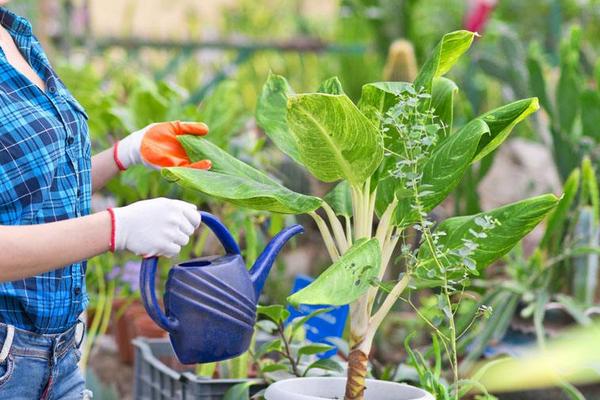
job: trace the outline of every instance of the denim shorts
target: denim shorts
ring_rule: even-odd
[[[78,365],[81,354],[79,348],[83,334],[83,329],[77,329],[78,324],[60,334],[39,334],[15,328],[14,326],[0,323],[0,399],[23,400],[78,400],[91,398],[91,394],[85,388],[85,382]]]

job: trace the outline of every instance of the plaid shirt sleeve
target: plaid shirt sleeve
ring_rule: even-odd
[[[0,225],[25,225],[47,223],[86,215],[90,212],[91,189],[91,150],[86,113],[57,77],[39,43],[32,33],[29,22],[0,7],[0,24],[9,31],[21,53],[46,84],[46,92],[40,89],[8,63],[4,54],[0,49]],[[61,333],[74,324],[87,304],[87,295],[85,289],[85,261],[59,268],[37,276],[12,282],[0,282],[0,321],[24,329],[40,333]]]

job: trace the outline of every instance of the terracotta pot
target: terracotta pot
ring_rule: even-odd
[[[115,339],[119,353],[120,361],[126,364],[131,365],[134,359],[134,349],[131,341],[133,338],[133,329],[131,326],[134,318],[138,315],[145,313],[143,306],[137,300],[130,304],[119,318],[116,315],[127,300],[125,299],[119,299],[113,302],[114,334]]]
[[[168,334],[166,331],[160,327],[144,312],[144,314],[137,315],[133,323],[133,337],[159,338],[164,337]]]

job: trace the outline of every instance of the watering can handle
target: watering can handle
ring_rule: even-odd
[[[150,317],[162,328],[168,331],[172,331],[178,328],[179,321],[171,317],[167,317],[161,309],[156,296],[155,289],[155,279],[158,260],[158,257],[143,258],[140,274],[140,286],[143,304]],[[219,240],[228,254],[241,254],[238,244],[224,225],[213,215],[209,213],[201,211],[200,213],[202,221],[216,236]]]

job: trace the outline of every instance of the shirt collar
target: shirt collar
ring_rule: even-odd
[[[32,29],[31,25],[28,20],[13,13],[4,7],[0,7],[0,24],[9,31],[14,34],[19,34],[32,35]]]

